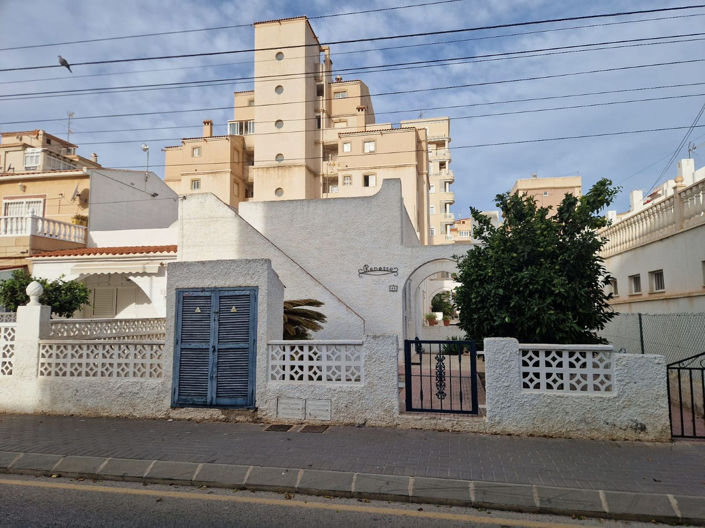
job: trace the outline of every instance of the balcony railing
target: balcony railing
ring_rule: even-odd
[[[35,236],[85,244],[87,227],[68,223],[30,215],[31,216],[6,216],[0,217],[0,237]]]
[[[677,189],[673,195],[644,209],[638,213],[603,230],[600,235],[608,239],[602,250],[602,257],[608,257],[669,236],[686,229],[705,223],[705,179],[688,187]]]
[[[455,219],[455,214],[451,212],[446,212],[443,214],[443,218],[446,220],[451,220],[451,221]]]

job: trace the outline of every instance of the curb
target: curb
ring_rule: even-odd
[[[670,523],[686,523],[705,526],[705,497],[552,487],[534,485],[373,474],[318,470],[168,461],[94,457],[0,451],[0,473],[87,478],[101,480],[115,480],[165,484],[172,484],[308,494],[497,509],[533,513],[542,513]]]

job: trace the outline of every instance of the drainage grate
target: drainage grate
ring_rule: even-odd
[[[300,432],[305,433],[323,433],[329,427],[326,425],[305,425],[300,431]]]
[[[274,424],[269,426],[264,429],[265,431],[284,432],[285,432],[289,431],[292,427],[292,425],[282,424]]]

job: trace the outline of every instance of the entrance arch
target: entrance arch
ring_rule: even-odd
[[[405,282],[403,292],[403,339],[412,339],[420,335],[423,329],[424,315],[430,308],[430,302],[434,295],[443,291],[451,291],[448,284],[438,284],[425,291],[421,288],[425,280],[443,271],[450,275],[458,272],[456,261],[451,258],[437,258],[424,263],[413,270]]]

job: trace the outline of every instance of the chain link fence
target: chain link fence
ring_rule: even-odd
[[[661,354],[665,356],[667,364],[677,361],[705,352],[705,313],[642,314],[618,313],[606,326],[600,333],[617,350],[623,349],[629,353]]]

